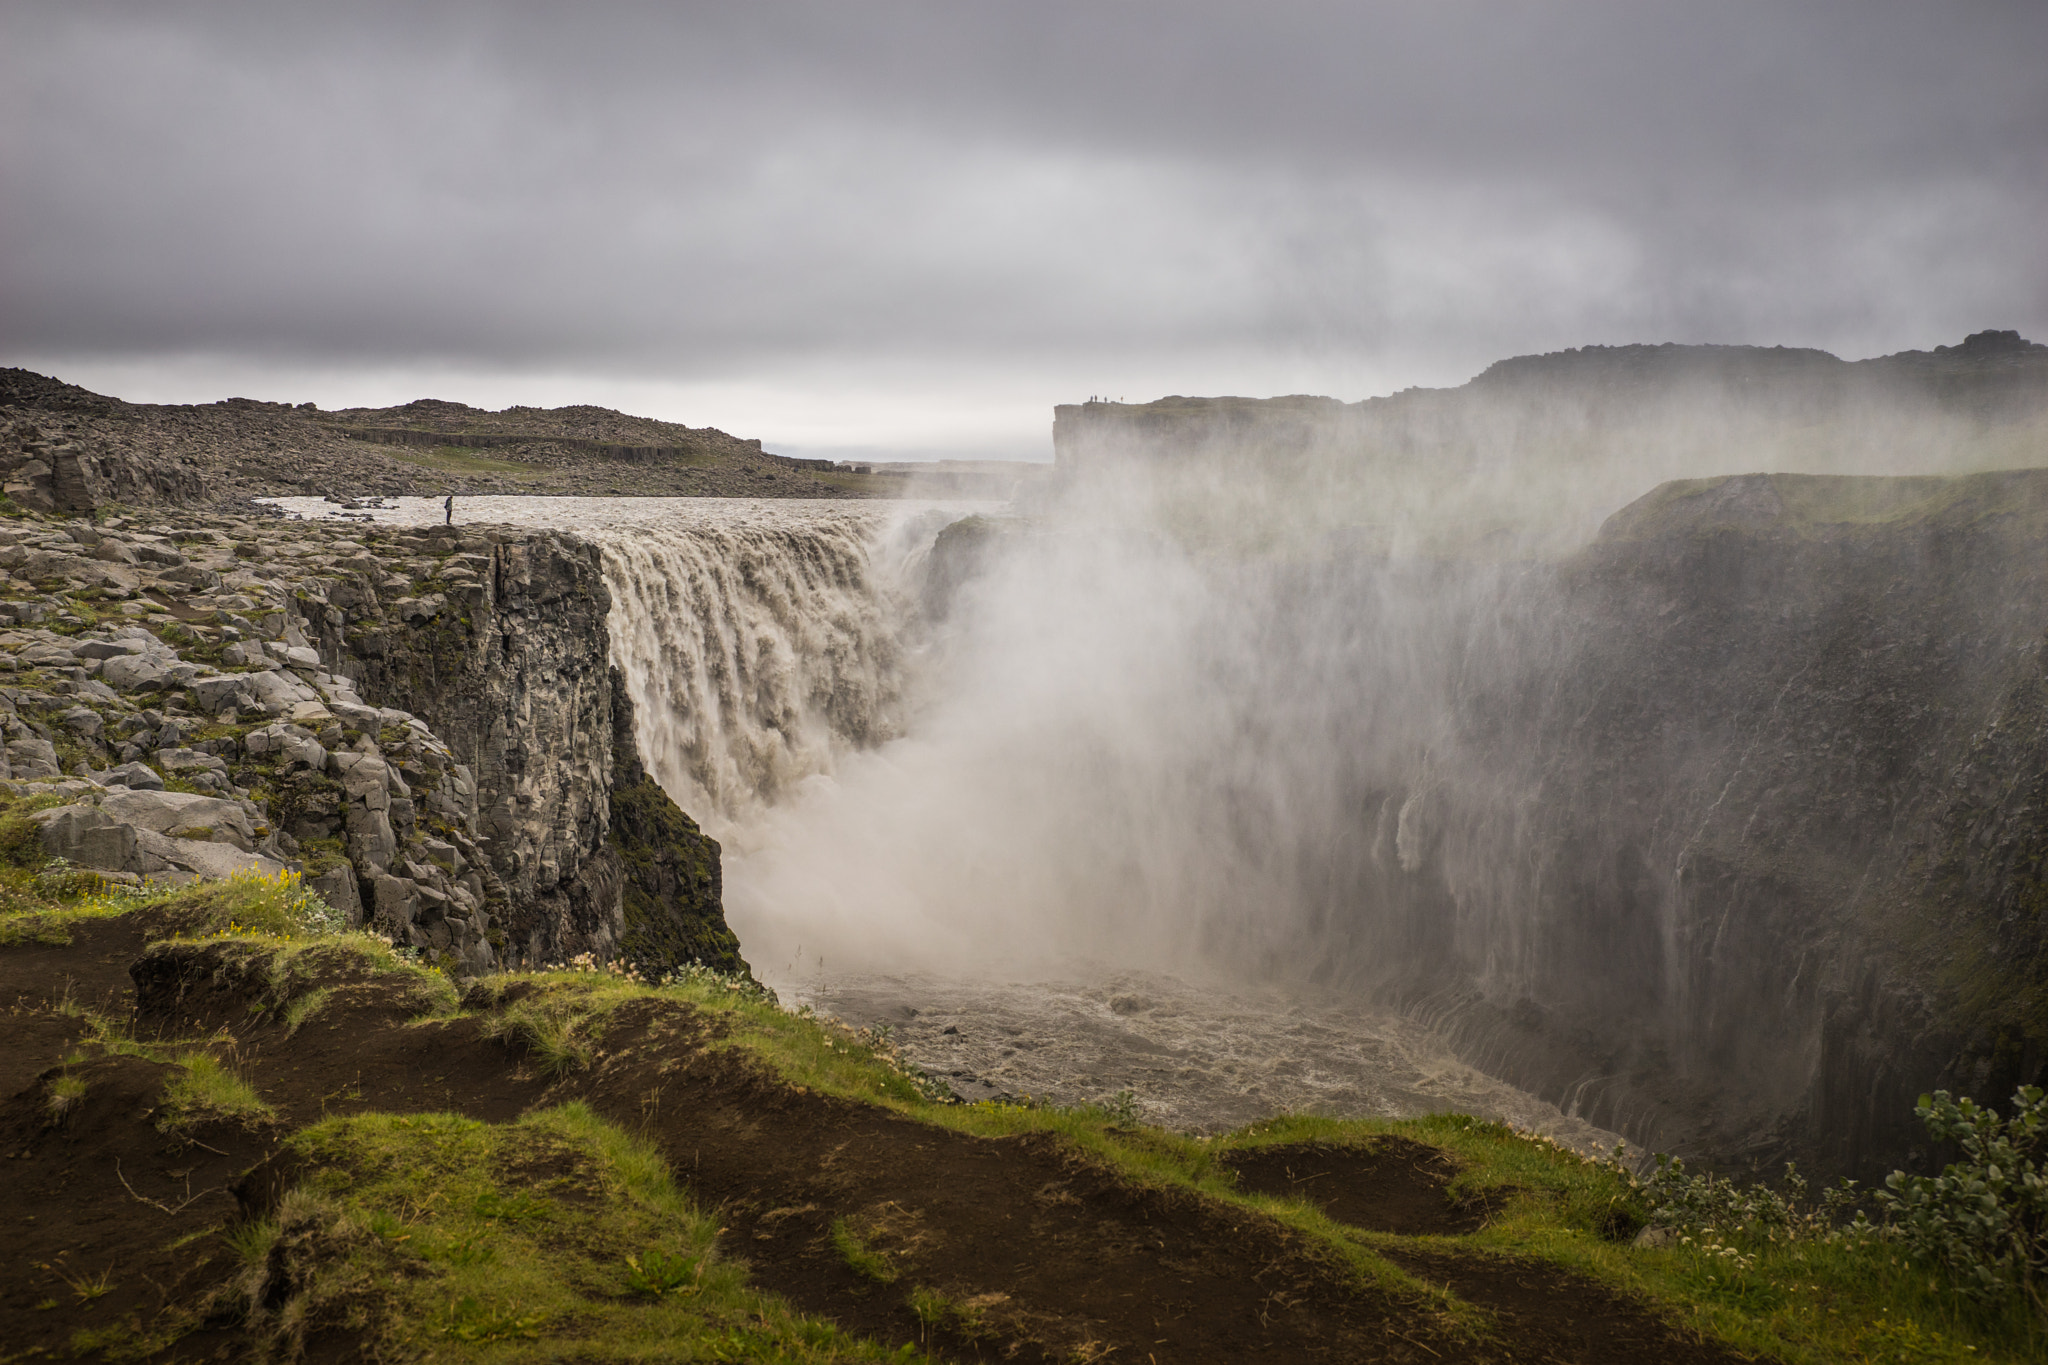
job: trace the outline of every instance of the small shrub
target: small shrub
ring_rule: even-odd
[[[62,1122],[82,1103],[89,1085],[84,1079],[67,1075],[57,1078],[50,1084],[47,1108],[53,1122]]]
[[[2048,1094],[2030,1085],[2014,1093],[2011,1118],[1941,1090],[1922,1097],[1916,1110],[1932,1138],[1960,1146],[1963,1156],[1934,1177],[1894,1172],[1876,1198],[1908,1252],[1916,1259],[1945,1268],[1961,1294],[1988,1304],[2021,1294],[2037,1314],[2048,1318]]]
[[[1656,1169],[1642,1184],[1642,1195],[1649,1206],[1648,1225],[1672,1230],[1701,1241],[1742,1237],[1768,1242],[1808,1239],[1836,1240],[1851,1234],[1839,1225],[1859,1199],[1854,1182],[1844,1180],[1813,1200],[1808,1183],[1789,1162],[1779,1188],[1688,1172],[1683,1161],[1660,1153],[1655,1156]]]
[[[547,1320],[544,1313],[522,1313],[510,1306],[486,1303],[475,1296],[463,1296],[451,1305],[444,1333],[458,1340],[477,1343],[537,1339]]]
[[[42,866],[46,860],[41,837],[41,826],[22,813],[11,812],[0,819],[0,862],[18,868],[34,870]]]
[[[698,1259],[651,1248],[638,1256],[626,1256],[627,1286],[630,1293],[643,1297],[655,1298],[688,1287],[694,1288],[701,1278],[702,1266]]]

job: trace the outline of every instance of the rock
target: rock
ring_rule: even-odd
[[[224,647],[222,654],[222,664],[227,667],[245,667],[268,663],[260,646],[252,642],[233,642]]]
[[[325,705],[317,701],[299,701],[288,707],[288,717],[295,724],[311,726],[318,728],[336,719],[333,714]]]
[[[74,656],[79,659],[100,660],[144,654],[149,651],[143,643],[130,639],[82,642],[74,647]]]
[[[390,770],[383,758],[370,754],[339,752],[330,756],[331,769],[350,799],[373,811],[386,811],[389,803]]]
[[[287,869],[281,862],[225,843],[169,836],[137,827],[133,832],[145,876],[166,868],[174,869],[207,879],[228,877],[238,872],[252,871],[273,877]]]
[[[99,737],[104,727],[104,721],[98,713],[85,706],[75,706],[62,713],[61,717],[67,728],[84,737],[94,739]]]
[[[217,590],[221,583],[220,575],[201,566],[188,564],[160,570],[155,575],[162,581],[179,584],[200,592],[211,592]]]
[[[188,683],[201,710],[213,713],[232,707],[237,708],[252,705],[254,696],[250,689],[249,678],[256,675],[223,675],[194,678]]]
[[[31,818],[41,824],[43,848],[50,857],[60,857],[82,867],[125,872],[142,872],[135,827],[115,819],[93,806],[67,806],[35,813]]]
[[[253,697],[253,704],[273,713],[287,713],[300,702],[318,702],[318,695],[310,687],[285,673],[272,671],[241,675],[249,696]]]
[[[110,770],[105,776],[106,786],[121,785],[140,791],[162,791],[165,787],[164,780],[155,770],[140,762],[127,762]]]
[[[379,873],[371,877],[374,899],[374,918],[389,928],[395,939],[411,939],[414,918],[418,903],[416,886],[409,880]]]
[[[107,684],[120,691],[143,692],[161,690],[170,672],[164,663],[145,655],[124,655],[108,658],[99,666],[98,675]]]
[[[342,915],[345,923],[352,928],[361,928],[364,923],[364,909],[353,868],[348,862],[340,862],[326,870],[305,879],[305,884]]]
[[[256,848],[258,822],[253,808],[240,801],[178,792],[130,790],[126,792],[110,791],[101,800],[101,809],[113,818],[150,831],[171,836],[195,834],[217,841],[224,841],[246,851]]]
[[[360,703],[330,698],[328,705],[331,713],[347,726],[373,734],[379,730],[381,722],[380,713],[377,708],[367,706]]]
[[[287,764],[307,768],[317,772],[325,771],[329,762],[327,752],[316,737],[296,724],[277,723],[251,731],[243,737],[246,750],[251,756],[278,754]]]
[[[184,555],[169,545],[139,540],[132,548],[137,560],[162,568],[173,568],[185,565],[187,561]]]
[[[6,746],[9,768],[14,779],[23,780],[61,777],[61,769],[54,747],[50,742],[33,735],[9,740]]]
[[[226,772],[226,763],[217,756],[188,748],[160,748],[156,755],[157,764],[165,771],[175,773],[200,769]]]

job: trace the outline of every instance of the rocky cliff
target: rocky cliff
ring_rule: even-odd
[[[51,851],[124,878],[302,866],[339,909],[465,972],[628,950],[654,975],[694,962],[744,972],[718,902],[717,849],[651,784],[616,717],[604,625],[609,602],[594,548],[563,536],[502,531],[404,532],[184,512],[173,522],[15,517],[0,527],[0,613],[18,624],[0,643],[18,685],[0,692],[11,719],[5,778],[19,797],[66,797],[62,816],[41,816]],[[220,841],[241,857],[201,856]]]
[[[1945,480],[1751,476],[1667,485],[1616,515],[1586,552],[1519,581],[1491,634],[1476,635],[1460,663],[1454,730],[1430,757],[1437,784],[1399,796],[1408,844],[1380,893],[1401,919],[1408,955],[1473,1058],[1632,1137],[1765,1162],[1794,1156],[1828,1169],[1873,1172],[1912,1155],[1914,1097],[1938,1084],[1995,1100],[2048,1076],[2048,605],[2048,471],[2019,471]]]

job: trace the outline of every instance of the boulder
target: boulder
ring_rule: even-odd
[[[183,772],[198,769],[210,770],[225,773],[227,769],[225,761],[214,755],[183,747],[158,749],[156,756],[158,766],[167,772]]]
[[[249,677],[261,675],[225,675],[193,678],[189,684],[199,707],[210,713],[253,705],[253,695],[249,685]]]
[[[169,670],[165,663],[145,655],[124,655],[108,658],[99,666],[98,675],[107,684],[120,691],[157,691],[164,686]]]
[[[274,671],[267,671],[240,675],[245,688],[256,704],[271,712],[289,712],[294,705],[303,702],[319,702],[318,694],[310,687],[285,673]]]
[[[212,592],[220,586],[220,574],[196,565],[185,564],[159,570],[156,575],[161,580],[182,585],[201,592]]]
[[[381,728],[381,714],[378,709],[363,704],[359,701],[344,699],[330,694],[328,708],[344,725],[373,734]]]
[[[295,724],[275,723],[249,732],[244,738],[244,745],[250,756],[276,755],[290,766],[300,766],[323,772],[329,764],[327,751],[313,734]]]
[[[407,879],[379,873],[372,876],[375,918],[389,928],[395,938],[412,939],[414,917],[418,907],[417,886]]]
[[[391,772],[388,764],[378,755],[349,752],[338,752],[331,755],[330,766],[352,803],[359,803],[369,811],[382,812],[388,810]]]
[[[208,837],[247,850],[255,849],[257,819],[248,803],[228,799],[165,791],[131,791],[108,791],[100,807],[112,817],[144,829],[171,836],[209,831]]]
[[[87,805],[74,805],[38,812],[32,818],[42,825],[42,841],[45,852],[52,857],[61,857],[81,867],[129,873],[144,871],[138,850],[137,832],[133,826],[114,819],[99,808]]]
[[[101,641],[86,641],[75,646],[72,651],[75,657],[81,660],[101,660],[143,654],[149,652],[146,645],[132,638]]]
[[[6,745],[8,764],[12,777],[18,780],[34,780],[38,778],[56,778],[62,775],[54,746],[48,741],[32,735],[10,740]]]
[[[307,877],[305,884],[344,917],[344,921],[350,928],[361,928],[364,922],[363,906],[356,878],[352,866],[344,861],[320,873]]]
[[[155,770],[140,762],[129,762],[111,769],[104,777],[105,784],[109,786],[119,785],[140,791],[162,791],[165,787],[164,780]]]
[[[170,869],[209,879],[228,877],[238,872],[251,871],[273,876],[287,870],[282,863],[233,845],[205,840],[174,837],[139,828],[133,831],[144,876]]]

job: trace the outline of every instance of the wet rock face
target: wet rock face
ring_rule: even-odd
[[[1470,658],[1455,745],[1436,754],[1445,772],[1402,882],[1418,956],[1457,965],[1474,997],[1460,1018],[1468,1056],[1635,1139],[1768,1164],[1783,1158],[1861,1174],[1905,1161],[1918,1138],[1915,1096],[1938,1085],[2000,1101],[2047,1065],[2048,942],[2041,927],[2048,765],[2048,472],[2030,471],[1950,480],[1866,480],[1757,476],[1669,487],[1616,516],[1598,544],[1517,599],[1512,627]]]
[[[704,833],[645,771],[634,738],[632,705],[622,674],[612,669],[615,770],[611,789],[609,847],[619,860],[623,914],[622,955],[650,975],[662,974],[694,962],[724,972],[750,974],[736,939],[723,917],[719,843]]]

